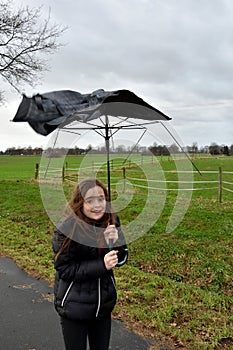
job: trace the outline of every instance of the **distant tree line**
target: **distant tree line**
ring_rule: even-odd
[[[190,146],[188,146],[184,147],[185,151],[190,154],[202,154],[221,155],[232,156],[233,154],[233,143],[231,146],[225,145],[219,145],[216,143],[211,143],[211,145],[202,146],[199,148],[197,143],[195,142]],[[175,144],[168,147],[154,144],[153,146],[149,147],[149,150],[155,155],[163,155],[170,154],[179,153],[180,151],[179,147],[175,145]]]
[[[157,156],[175,154],[181,152],[180,148],[175,144],[169,146],[163,145],[157,145],[155,142],[152,146],[146,147],[138,145],[139,144],[127,147],[124,145],[120,145],[114,148],[114,152],[119,154],[130,153],[151,154],[151,153]],[[211,145],[204,146],[198,147],[198,145],[195,141],[191,146],[184,147],[185,151],[190,154],[205,154],[218,155],[233,156],[233,143],[231,146],[225,145],[219,145],[216,143],[211,143]],[[92,154],[101,154],[106,152],[105,146],[101,146],[97,148],[93,148],[90,144],[87,148],[80,148],[76,146],[73,148],[49,148],[44,151],[47,156],[60,157],[66,155],[84,155],[90,152],[90,150]],[[5,152],[0,151],[0,155],[42,155],[43,151],[42,147],[33,148],[31,146],[22,148],[18,147],[7,148]]]
[[[43,149],[41,148],[32,148],[30,145],[29,147],[19,148],[21,147],[15,148],[16,147],[7,148],[5,152],[0,151],[0,155],[41,155],[43,151]]]
[[[40,147],[32,148],[30,145],[29,147],[19,148],[21,147],[15,148],[16,147],[8,148],[7,148],[5,152],[1,151],[0,150],[0,155],[26,155],[30,156],[35,155],[41,155],[45,151]],[[68,149],[64,148],[50,148],[46,149],[46,153],[49,157],[51,155],[55,157],[59,157],[66,154],[71,155],[75,155],[86,154],[89,150],[89,148],[85,149],[76,147]]]

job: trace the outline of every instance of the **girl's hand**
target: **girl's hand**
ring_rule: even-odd
[[[108,225],[108,226],[104,232],[105,240],[108,246],[109,244],[109,239],[112,239],[114,243],[117,241],[118,237],[118,232],[115,225]]]
[[[104,256],[104,261],[106,269],[109,270],[116,266],[118,262],[118,257],[117,255],[118,251],[114,250],[113,250],[109,252]]]

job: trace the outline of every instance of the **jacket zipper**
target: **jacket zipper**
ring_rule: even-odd
[[[74,282],[75,281],[72,281],[67,289],[67,290],[63,298],[61,303],[61,307],[63,307],[66,299]]]
[[[97,306],[96,317],[98,317],[100,307],[101,299],[101,295],[100,282],[100,278],[98,278],[98,305]]]

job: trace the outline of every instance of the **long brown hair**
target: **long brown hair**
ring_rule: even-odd
[[[98,223],[98,227],[106,228],[110,224],[115,224],[115,217],[111,203],[109,201],[108,191],[102,182],[95,178],[89,178],[84,180],[77,184],[74,190],[71,198],[68,204],[69,210],[71,209],[74,214],[80,219],[84,222],[90,224],[94,224],[95,222],[87,217],[83,212],[84,199],[88,190],[97,186],[102,188],[105,196],[106,204],[106,209],[102,218]],[[59,251],[56,256],[56,260],[63,251],[69,247],[72,240],[72,233],[71,233],[63,240],[61,249]],[[99,249],[99,255],[102,251],[101,247],[103,243],[100,240],[99,244],[100,248]]]

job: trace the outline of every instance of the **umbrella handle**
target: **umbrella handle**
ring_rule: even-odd
[[[109,250],[111,251],[113,248],[113,239],[109,239]]]

